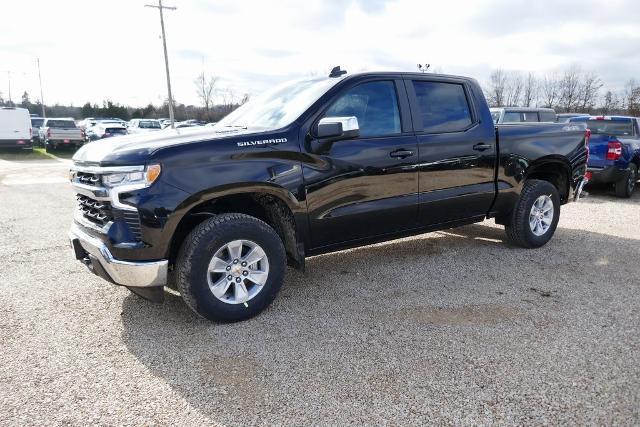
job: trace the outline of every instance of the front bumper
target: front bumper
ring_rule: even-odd
[[[82,231],[78,225],[74,223],[69,233],[69,238],[75,257],[86,265],[93,273],[114,284],[137,288],[141,288],[165,286],[167,282],[168,260],[136,262],[118,260],[114,258],[106,245],[100,240]]]

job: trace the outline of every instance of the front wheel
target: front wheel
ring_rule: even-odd
[[[560,210],[560,199],[556,187],[547,181],[537,180],[526,180],[519,200],[512,214],[510,224],[505,227],[507,237],[512,244],[526,248],[534,248],[543,246],[549,241],[555,232],[559,220]]]
[[[175,271],[176,285],[186,304],[199,315],[210,320],[231,322],[249,319],[264,310],[275,298],[283,282],[286,269],[286,256],[282,241],[276,232],[267,224],[257,218],[242,214],[230,213],[215,216],[198,225],[186,238],[178,254]]]
[[[635,190],[637,179],[638,181],[638,170],[636,164],[630,164],[627,172],[621,180],[615,183],[615,188],[616,196],[622,198],[630,198],[633,194]]]

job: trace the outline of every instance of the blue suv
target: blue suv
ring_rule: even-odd
[[[638,170],[640,166],[640,118],[625,116],[583,116],[569,119],[570,123],[585,123],[591,134],[589,142],[589,156],[587,176],[592,183],[614,184],[616,196],[626,198],[631,197],[635,189],[638,178]]]

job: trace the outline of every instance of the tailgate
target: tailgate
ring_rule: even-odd
[[[590,167],[602,168],[613,165],[615,161],[606,160],[608,149],[608,144],[611,138],[611,137],[607,135],[597,134],[592,134],[589,140],[589,149],[590,155],[588,165]]]
[[[82,140],[81,130],[77,128],[71,128],[67,129],[59,128],[50,128],[50,135],[49,139],[56,140]]]

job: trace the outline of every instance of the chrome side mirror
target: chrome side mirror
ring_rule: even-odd
[[[335,140],[344,139],[355,138],[359,136],[359,127],[357,117],[353,116],[347,117],[326,117],[320,120],[316,129],[315,136],[319,139],[331,139]]]

